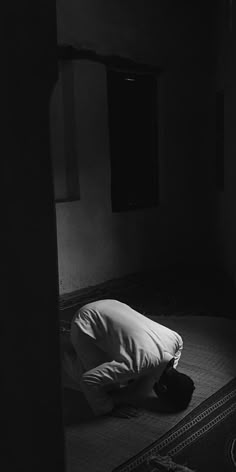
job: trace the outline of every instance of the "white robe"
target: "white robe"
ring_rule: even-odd
[[[76,360],[71,360],[70,373],[76,383],[84,394],[95,415],[109,413],[114,407],[112,399],[108,392],[111,387],[125,384],[130,380],[151,374],[157,382],[170,360],[174,358],[174,367],[176,368],[180,358],[183,347],[183,341],[179,334],[139,313],[127,305],[115,300],[100,300],[86,305],[76,312],[71,325],[71,340],[77,355]]]

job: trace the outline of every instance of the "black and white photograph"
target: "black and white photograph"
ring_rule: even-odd
[[[2,470],[9,472],[236,472],[236,34],[236,5],[234,0],[42,0],[38,2],[13,0],[5,5],[3,17],[2,96],[1,104],[3,120],[1,164],[2,172],[2,245],[1,414],[2,435],[1,448]]]

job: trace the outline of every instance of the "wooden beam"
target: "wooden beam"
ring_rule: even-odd
[[[124,69],[138,73],[160,74],[161,70],[158,66],[147,64],[140,63],[130,58],[122,57],[118,55],[104,55],[100,54],[93,50],[81,48],[82,49],[77,49],[70,45],[58,45],[57,50],[57,54],[58,60],[62,61],[81,60],[88,60],[96,62],[102,63],[108,67],[113,68],[118,68],[124,70]]]

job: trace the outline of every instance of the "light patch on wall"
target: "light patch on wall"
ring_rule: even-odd
[[[78,155],[76,145],[76,128],[75,119],[74,96],[74,61],[64,61],[59,63],[59,76],[51,98],[50,109],[50,124],[51,150],[53,169],[55,198],[56,202],[80,200],[78,160]]]

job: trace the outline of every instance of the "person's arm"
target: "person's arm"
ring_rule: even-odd
[[[156,381],[156,373],[155,369],[151,369],[149,372],[135,379],[129,384],[127,386],[115,391],[111,392],[111,396],[115,406],[118,406],[128,404],[135,406],[139,405],[139,400],[148,396],[152,391],[154,385]]]
[[[88,371],[83,374],[80,382],[80,386],[94,414],[97,416],[109,413],[115,408],[115,404],[110,393],[107,393],[107,387],[112,387],[112,385],[121,384],[133,376],[128,365],[116,361],[112,361],[100,365]]]
[[[176,368],[177,368],[177,366],[179,362],[182,352],[183,348],[183,341],[180,335],[178,339],[178,344],[175,355],[174,356],[174,360],[173,367]]]

